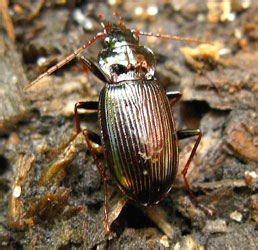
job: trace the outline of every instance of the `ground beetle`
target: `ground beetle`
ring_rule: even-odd
[[[158,203],[171,189],[178,170],[178,140],[194,136],[198,136],[191,153],[182,173],[185,184],[195,202],[197,202],[190,189],[186,176],[189,165],[196,151],[201,138],[201,133],[200,129],[176,131],[172,110],[173,105],[181,98],[181,92],[166,92],[154,76],[156,60],[154,54],[150,49],[139,44],[139,35],[159,37],[166,39],[170,39],[201,43],[206,41],[177,37],[166,35],[148,33],[136,30],[127,29],[121,17],[114,13],[119,19],[119,24],[104,23],[100,14],[100,23],[102,27],[102,32],[98,33],[95,37],[62,61],[41,75],[26,88],[27,89],[43,78],[69,62],[95,41],[100,38],[104,38],[104,47],[98,55],[98,66],[89,59],[81,57],[84,68],[94,73],[105,85],[100,94],[98,102],[82,102],[76,103],[74,108],[76,125],[76,133],[70,140],[71,142],[82,131],[100,174],[104,181],[104,214],[106,230],[110,231],[108,220],[107,195],[107,177],[104,169],[98,160],[93,148],[91,141],[102,145],[107,164],[121,191],[130,199],[141,205],[146,206]],[[78,109],[98,110],[101,130],[101,137],[89,130],[81,130]],[[210,209],[202,208],[210,213]]]

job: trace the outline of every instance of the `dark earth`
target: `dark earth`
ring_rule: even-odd
[[[211,1],[191,0],[179,1],[134,1],[112,0],[108,1],[44,0],[0,0],[0,194],[0,249],[50,248],[62,249],[255,249],[257,244],[258,199],[257,190],[258,135],[257,109],[258,77],[258,18],[258,4],[253,0]],[[156,76],[166,90],[180,90],[183,94],[182,100],[173,107],[177,129],[201,128],[203,136],[187,175],[191,187],[200,204],[213,209],[214,215],[210,216],[192,201],[180,174],[194,144],[195,138],[180,141],[180,157],[178,177],[173,189],[158,205],[145,209],[127,201],[110,177],[108,182],[110,222],[112,233],[106,234],[103,215],[104,185],[84,140],[81,135],[66,147],[61,148],[75,132],[73,109],[75,102],[89,100],[96,101],[103,84],[92,73],[83,71],[78,58],[38,83],[26,92],[22,89],[40,74],[88,41],[101,29],[97,16],[102,13],[105,22],[117,22],[117,18],[112,15],[116,10],[123,18],[127,27],[146,31],[200,39],[215,42],[214,46],[159,39],[151,37],[140,37],[141,43],[153,50],[157,59]],[[97,112],[81,114],[82,126],[99,133]],[[101,41],[97,41],[82,53],[95,60],[101,47]],[[105,164],[101,151],[98,159]]]

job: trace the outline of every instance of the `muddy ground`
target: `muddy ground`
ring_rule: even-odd
[[[257,41],[258,36],[257,19],[258,5],[253,1],[209,2],[197,0],[193,1],[155,1],[151,4],[146,1],[112,1],[104,2],[40,0],[13,1],[0,0],[1,9],[0,40],[0,248],[50,248],[147,249],[194,249],[256,249],[257,191],[258,131],[257,118],[258,64]],[[153,50],[157,59],[156,76],[166,90],[180,90],[183,94],[181,101],[173,109],[177,129],[201,128],[203,136],[187,176],[194,193],[200,203],[214,211],[211,217],[192,202],[180,175],[196,138],[180,141],[180,152],[179,173],[174,187],[164,200],[152,208],[144,209],[127,201],[120,192],[111,177],[108,181],[110,222],[112,233],[106,234],[103,218],[104,185],[84,140],[81,135],[65,149],[58,149],[68,141],[75,131],[73,112],[74,104],[79,101],[91,100],[96,101],[103,84],[92,73],[82,72],[78,58],[25,92],[22,89],[40,74],[88,41],[101,30],[97,17],[101,12],[105,22],[118,22],[112,14],[115,10],[123,17],[127,27],[146,31],[200,39],[215,42],[214,46],[159,39],[151,37],[141,37],[141,43]],[[96,111],[81,114],[82,126],[99,133]],[[101,42],[97,41],[82,54],[95,60],[101,47]],[[103,156],[99,154],[100,161],[104,164]]]

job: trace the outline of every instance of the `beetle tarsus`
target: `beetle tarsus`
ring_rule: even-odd
[[[199,206],[200,208],[211,216],[213,215],[213,214],[212,210],[211,210],[198,202],[197,198],[196,198],[191,189],[188,181],[186,177],[187,172],[191,162],[195,154],[201,139],[202,135],[202,133],[200,129],[189,129],[185,130],[177,131],[178,137],[178,139],[183,139],[198,135],[198,137],[195,143],[188,160],[182,172],[181,173],[184,179],[185,185],[191,197],[195,204]]]
[[[212,210],[208,208],[201,204],[198,204],[198,205],[203,211],[207,213],[211,216],[215,215],[214,214]]]

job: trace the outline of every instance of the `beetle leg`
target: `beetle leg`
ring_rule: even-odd
[[[89,59],[83,56],[82,57],[81,55],[80,60],[83,66],[83,67],[87,72],[87,69],[91,71],[95,76],[101,80],[101,81],[110,83],[111,81],[105,73],[96,65]]]
[[[81,131],[80,124],[80,120],[79,116],[78,109],[91,110],[98,110],[98,104],[99,106],[98,102],[94,101],[89,101],[91,102],[79,102],[75,104],[74,109],[75,118],[76,130],[76,137]]]
[[[196,150],[201,139],[202,133],[200,129],[185,129],[187,130],[183,130],[177,131],[178,138],[179,140],[189,138],[193,136],[199,135],[197,136],[199,136],[195,144],[197,144],[194,153],[192,150],[193,154],[194,154]],[[194,148],[193,149],[194,151]]]
[[[93,158],[99,172],[104,182],[104,218],[106,226],[106,231],[110,233],[110,228],[108,220],[108,203],[107,199],[108,195],[107,184],[107,176],[105,173],[104,169],[98,160],[98,159],[94,151],[94,149],[90,141],[92,138],[95,143],[95,141],[99,141],[100,143],[100,139],[96,137],[98,135],[86,129],[82,130],[81,131],[80,125],[80,121],[78,111],[78,109],[94,109],[98,108],[98,102],[79,102],[75,104],[74,113],[75,111],[76,131],[76,135],[77,135],[82,131],[86,141],[88,148],[90,151],[91,155]]]
[[[56,153],[57,152],[64,150],[71,142],[75,140],[79,133],[81,132],[79,115],[78,113],[78,109],[81,108],[93,110],[97,110],[98,108],[98,102],[94,102],[93,101],[89,102],[79,102],[75,104],[74,110],[76,127],[76,131],[75,133],[65,144],[58,148],[47,151],[48,152],[50,156]],[[101,141],[100,136],[95,133],[91,131],[89,131],[89,139],[95,143],[99,145],[101,145]]]
[[[101,146],[101,139],[100,135],[99,135],[92,131],[88,130],[88,136],[90,141],[100,146]]]
[[[87,143],[88,147],[97,167],[98,170],[103,180],[104,184],[104,219],[106,226],[106,230],[107,232],[111,232],[108,220],[108,197],[107,182],[108,178],[104,170],[104,169],[98,160],[98,159],[91,144],[89,137],[89,131],[85,129],[85,130],[82,131]]]
[[[181,99],[182,95],[182,93],[178,91],[170,91],[166,93],[167,96],[169,100],[171,100],[170,104],[170,108],[172,108],[174,105],[176,103]]]
[[[63,149],[67,147],[71,142],[75,140],[75,139],[82,130],[81,129],[80,124],[80,120],[79,116],[78,109],[82,109],[97,110],[98,108],[98,102],[92,101],[90,102],[79,102],[75,104],[74,109],[75,120],[76,130],[75,135],[72,136],[68,142],[64,145],[63,145],[61,149]],[[91,137],[94,138],[94,136]],[[97,144],[99,143],[97,142],[96,142]],[[93,133],[95,132],[90,132]],[[94,139],[93,141],[95,142]]]
[[[202,135],[202,133],[200,129],[189,129],[185,130],[177,131],[178,139],[183,139],[198,135],[198,137],[195,143],[191,153],[187,162],[182,172],[181,173],[184,179],[185,184],[188,191],[194,202],[203,210],[212,216],[213,214],[212,210],[209,209],[200,204],[194,195],[191,189],[190,190],[190,186],[186,177],[187,172],[191,162],[196,152],[198,146],[200,142]]]

